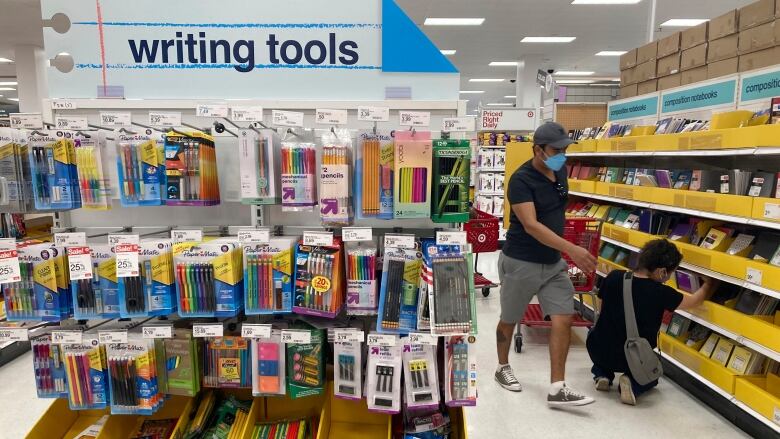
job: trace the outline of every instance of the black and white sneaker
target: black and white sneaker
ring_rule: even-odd
[[[556,394],[548,394],[547,401],[549,406],[580,406],[590,404],[596,401],[592,398],[582,394],[564,384]]]
[[[506,389],[514,392],[518,392],[522,391],[522,386],[516,378],[513,373],[510,365],[503,366],[495,372],[495,379],[499,384],[501,386]]]

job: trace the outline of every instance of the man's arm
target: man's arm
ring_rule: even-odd
[[[710,298],[717,288],[719,282],[714,281],[712,278],[707,277],[703,277],[704,282],[701,286],[695,293],[688,295],[684,295],[684,297],[677,309],[687,310],[692,308],[696,308],[706,300]]]

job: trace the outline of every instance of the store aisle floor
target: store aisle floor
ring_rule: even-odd
[[[596,403],[587,406],[564,410],[547,408],[546,399],[549,383],[548,329],[539,328],[523,328],[524,344],[522,354],[510,352],[510,363],[523,387],[523,392],[515,393],[502,389],[493,378],[496,362],[494,333],[500,309],[499,288],[494,288],[487,299],[478,293],[477,307],[479,336],[477,345],[479,374],[478,403],[476,407],[466,409],[466,419],[470,439],[549,438],[597,438],[602,439],[631,437],[640,432],[642,437],[677,438],[717,437],[721,439],[750,437],[670,380],[662,378],[658,388],[643,396],[637,406],[631,407],[620,403],[616,386],[608,393],[597,392],[593,386],[590,371],[591,364],[584,344],[586,330],[575,329],[567,364],[567,382],[573,387],[596,398]],[[480,255],[479,268],[489,279],[498,279],[496,271],[497,254]]]

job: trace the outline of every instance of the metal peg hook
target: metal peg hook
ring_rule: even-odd
[[[288,134],[292,134],[292,135],[300,138],[301,136],[301,135],[297,133],[290,128],[288,128],[286,132]]]
[[[147,125],[136,122],[132,122],[131,120],[131,124],[133,125],[142,127],[148,129],[161,133],[165,133],[166,132],[156,128],[155,128],[152,126]]]
[[[254,122],[250,125],[258,125],[265,129],[273,129],[261,121],[257,121],[255,122]]]
[[[80,130],[77,130],[75,134],[75,135],[79,135],[84,137],[87,138],[91,138],[91,135]]]
[[[376,135],[377,135],[377,122],[374,122],[373,127],[373,134]]]
[[[186,127],[199,131],[209,134],[210,134],[211,129],[207,127],[208,128],[200,128],[190,124],[183,122],[181,122],[181,126]]]
[[[230,134],[234,137],[239,137],[235,133],[224,126],[225,125],[217,121],[213,122],[214,129],[217,133],[221,133],[226,132]]]

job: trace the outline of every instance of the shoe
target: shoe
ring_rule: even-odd
[[[636,405],[636,398],[633,391],[631,381],[629,377],[624,374],[620,376],[619,381],[620,399],[622,403],[633,406]]]
[[[606,377],[597,377],[599,378],[595,378],[595,387],[597,391],[601,391],[606,392],[610,390],[611,383],[610,382]]]
[[[513,373],[511,366],[505,365],[495,372],[495,380],[504,388],[510,391],[517,392],[522,391],[522,386],[516,378]]]
[[[547,401],[549,406],[580,406],[589,404],[595,401],[593,398],[586,396],[571,388],[564,385],[557,393],[552,395],[548,394]]]

